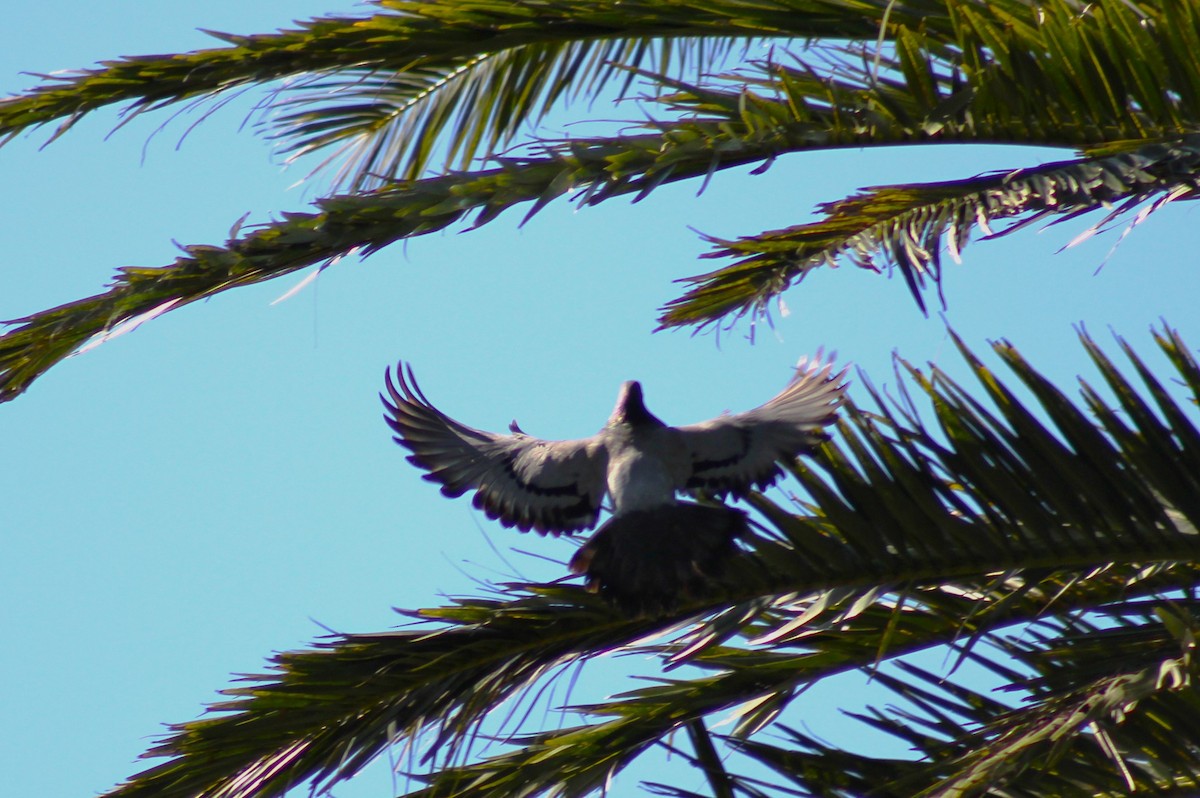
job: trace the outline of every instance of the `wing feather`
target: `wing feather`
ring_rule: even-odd
[[[752,489],[769,486],[781,473],[779,462],[811,450],[827,437],[820,429],[832,423],[843,399],[846,369],[833,373],[832,357],[825,363],[819,351],[812,361],[802,360],[797,366],[795,375],[786,388],[760,407],[738,414],[726,415],[698,424],[677,428],[691,457],[692,473],[686,484],[688,489],[703,489],[740,496]]]
[[[553,442],[529,436],[516,429],[510,436],[475,429],[458,422],[436,409],[420,390],[409,366],[399,363],[393,380],[390,368],[385,373],[388,396],[380,395],[386,409],[385,420],[395,433],[395,441],[412,452],[406,459],[427,472],[423,478],[440,484],[442,494],[454,498],[474,489],[473,505],[506,526],[543,533],[569,532],[594,526],[606,488],[607,453],[599,439],[593,438]]]

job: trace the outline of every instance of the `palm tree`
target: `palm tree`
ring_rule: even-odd
[[[580,794],[596,788],[651,745],[669,744],[704,772],[713,794],[889,795],[1194,793],[1200,774],[1195,666],[1200,437],[1186,408],[1124,343],[1137,385],[1087,335],[1081,339],[1114,399],[1085,384],[1079,407],[1006,344],[995,348],[1032,400],[1025,400],[960,343],[986,402],[938,372],[926,374],[901,362],[907,393],[895,399],[867,389],[870,408],[851,408],[814,463],[791,466],[806,499],[791,507],[753,495],[761,531],[723,580],[664,614],[629,616],[574,585],[506,585],[490,596],[412,613],[417,628],[384,634],[338,636],[310,650],[277,656],[270,672],[232,688],[213,716],[179,726],[149,753],[166,759],[114,791],[119,796],[273,795],[307,780],[326,786],[348,777],[390,745],[410,741],[427,751],[428,795]],[[1061,162],[947,182],[877,187],[825,206],[823,220],[713,243],[712,257],[734,261],[699,277],[661,313],[662,326],[716,327],[756,313],[815,268],[840,261],[901,272],[919,306],[940,282],[943,247],[957,259],[975,230],[1012,217],[1009,233],[1034,220],[1104,209],[1100,227],[1140,206],[1193,197],[1200,168],[1200,7],[1191,2],[910,0],[419,2],[380,0],[372,17],[320,19],[272,36],[224,36],[226,47],[175,56],[124,59],[53,80],[0,104],[0,134],[57,122],[56,136],[93,108],[125,102],[136,112],[290,77],[273,134],[299,154],[332,146],[341,192],[277,222],[233,234],[223,247],[193,246],[163,269],[124,269],[110,291],[20,319],[0,339],[0,398],[12,399],[69,352],[122,322],[468,220],[479,226],[518,205],[530,214],[567,195],[589,205],[812,149],[905,143],[1000,142],[1062,147],[1075,153]],[[587,708],[587,724],[512,735],[500,754],[472,754],[490,711],[598,652],[649,651],[664,665],[699,669]],[[900,760],[834,748],[787,724],[786,707],[809,684],[851,670],[872,670],[909,708],[863,714],[863,722],[911,744],[922,758]],[[650,82],[657,112],[638,133],[522,142],[519,131],[565,99],[589,99],[615,78]],[[921,666],[913,657],[938,648],[991,670],[1014,691],[999,698]],[[1184,389],[1200,396],[1200,366],[1167,327],[1156,338]],[[735,710],[738,724],[717,736],[709,719]],[[770,58],[747,59],[748,43],[775,42]],[[714,63],[739,67],[713,76]]]

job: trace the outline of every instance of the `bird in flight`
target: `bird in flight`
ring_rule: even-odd
[[[698,491],[737,498],[769,485],[782,474],[779,463],[809,451],[826,438],[821,428],[831,424],[843,399],[846,369],[837,372],[818,355],[812,360],[802,359],[789,383],[779,394],[755,409],[681,427],[668,426],[646,408],[640,383],[630,380],[620,387],[615,408],[604,427],[592,437],[555,441],[529,436],[513,422],[507,435],[467,427],[438,410],[420,390],[410,366],[399,363],[394,376],[386,371],[385,419],[400,445],[412,451],[407,460],[427,472],[423,478],[440,484],[442,494],[454,498],[474,490],[473,504],[504,526],[556,535],[594,528],[607,495],[611,517],[573,557],[571,571],[586,574],[588,587],[631,607],[666,606],[705,577],[714,575],[736,550],[735,542],[746,530],[746,515],[737,509],[678,500],[678,493]]]

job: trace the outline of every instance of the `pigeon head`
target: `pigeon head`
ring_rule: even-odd
[[[644,405],[642,387],[638,381],[625,381],[619,391],[616,405],[610,418],[610,424],[627,424],[633,426],[651,425],[656,426],[665,426],[663,422],[648,411]]]

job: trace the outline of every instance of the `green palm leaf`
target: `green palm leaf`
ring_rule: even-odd
[[[1000,774],[1014,784],[1033,770],[1075,780],[1058,762],[1108,768],[1093,783],[1114,784],[1128,776],[1088,750],[1092,740],[1071,719],[1088,706],[1087,723],[1105,723],[1147,707],[1169,706],[1190,700],[1189,611],[1169,610],[1161,598],[1197,584],[1200,512],[1171,498],[1189,492],[1200,458],[1193,412],[1177,404],[1134,356],[1157,413],[1090,340],[1084,340],[1123,409],[1119,416],[1085,386],[1084,397],[1099,419],[1098,427],[1007,345],[997,349],[1041,406],[1037,414],[964,348],[993,410],[943,375],[907,368],[910,389],[929,401],[937,427],[921,423],[915,398],[898,405],[878,400],[877,414],[850,410],[841,443],[826,445],[815,469],[795,470],[812,503],[798,515],[758,496],[764,532],[712,594],[660,617],[624,617],[578,587],[509,586],[498,599],[469,599],[415,615],[434,627],[386,634],[340,636],[314,650],[279,655],[270,674],[248,678],[211,717],[182,725],[149,755],[170,757],[118,789],[113,795],[274,795],[305,779],[328,785],[351,775],[389,745],[405,740],[428,744],[427,760],[438,765],[423,795],[581,794],[599,786],[643,751],[685,728],[721,791],[744,783],[712,770],[706,717],[741,707],[731,745],[819,791],[854,795],[853,772],[867,779],[890,767],[896,795]],[[859,754],[851,771],[828,769],[838,758],[798,736],[791,750],[758,741],[805,685],[947,645],[988,664],[1029,695],[1025,707],[971,697],[955,686],[945,699],[920,687],[921,671],[886,681],[933,721],[929,732],[912,732],[910,719],[866,716],[872,724],[917,743],[929,761],[900,765]],[[511,750],[461,766],[486,714],[503,699],[527,691],[568,663],[615,650],[650,653],[666,667],[691,664],[701,675],[663,681],[581,709],[596,722],[551,732],[509,734]],[[1195,397],[1200,370],[1180,340],[1165,332],[1157,340]],[[1115,623],[1141,642],[1115,653],[1110,630]],[[1032,622],[1033,643],[1003,638],[1005,631]],[[1165,776],[1146,766],[1133,778],[1163,788]],[[1112,622],[1081,622],[1080,611],[1107,613]],[[1004,662],[982,655],[983,642],[1001,646]],[[989,746],[961,743],[968,729]],[[1155,684],[1151,672],[1180,677]],[[1129,725],[1132,741],[1151,733]],[[821,781],[838,777],[845,793]]]
[[[734,747],[769,767],[802,790],[825,795],[903,795],[942,796],[992,793],[1021,796],[1124,795],[1145,789],[1160,794],[1186,794],[1200,784],[1200,727],[1193,721],[1200,698],[1192,683],[1196,671],[1193,656],[1196,602],[1154,599],[1094,610],[1095,621],[1060,617],[1042,620],[1017,635],[992,635],[993,653],[985,655],[977,646],[969,656],[1028,692],[1025,704],[989,696],[960,682],[907,663],[898,663],[899,676],[880,672],[875,677],[912,708],[858,715],[864,722],[911,744],[923,757],[921,761],[879,759],[838,751],[794,729],[787,729],[788,746],[741,740]]]
[[[340,175],[357,192],[321,200],[315,213],[295,214],[232,237],[223,247],[193,243],[171,267],[122,269],[111,291],[18,319],[0,341],[0,400],[11,399],[76,347],[203,297],[445,227],[473,214],[477,226],[524,202],[534,211],[574,190],[583,205],[630,193],[639,199],[668,181],[704,179],[728,167],[769,163],[784,154],[828,147],[950,142],[1023,143],[1075,148],[1078,159],[965,180],[880,187],[822,207],[825,219],[736,238],[713,238],[715,257],[734,257],[734,264],[690,279],[688,292],[663,308],[661,326],[710,326],[767,310],[770,301],[818,266],[844,260],[872,270],[898,269],[923,308],[923,289],[942,280],[941,248],[957,259],[975,227],[1006,218],[1022,224],[1052,216],[1063,219],[1116,204],[1100,227],[1146,201],[1150,210],[1194,194],[1200,109],[1200,12],[1194,4],[1105,0],[1082,7],[1074,3],[846,2],[811,0],[605,3],[556,0],[539,3],[446,1],[383,4],[381,13],[362,19],[325,18],[273,36],[224,36],[231,46],[177,56],[122,59],[0,101],[0,135],[81,115],[111,102],[131,102],[135,112],[256,82],[298,77],[309,91],[283,99],[285,112],[272,132],[298,151],[345,145]],[[417,175],[436,156],[461,164],[510,142],[521,126],[538,120],[561,97],[591,98],[614,69],[645,78],[663,111],[644,134],[539,142],[495,160],[499,167],[396,182],[395,175]],[[742,41],[763,37],[826,37],[793,63],[763,62],[724,76],[687,83],[678,70]],[[670,62],[656,73],[637,67],[651,59]]]
[[[823,220],[733,240],[709,237],[715,249],[704,257],[738,257],[732,266],[682,280],[693,287],[666,305],[660,318],[661,327],[714,325],[750,313],[767,313],[771,300],[821,266],[833,266],[843,259],[871,271],[898,269],[923,312],[926,308],[923,292],[930,284],[941,285],[944,249],[957,261],[976,227],[981,227],[995,237],[1053,217],[1067,218],[1116,205],[1095,227],[1107,225],[1152,199],[1151,211],[1171,201],[1196,197],[1195,180],[1200,163],[1200,137],[1189,136],[1167,145],[1150,145],[1139,150],[1100,158],[1090,158],[948,182],[874,187],[852,197],[822,206]],[[1024,215],[1025,219],[998,233],[992,233],[988,224]]]
[[[580,794],[600,787],[650,747],[670,746],[703,772],[714,795],[764,794],[737,766],[753,759],[799,790],[820,795],[960,795],[996,789],[1010,795],[1190,794],[1200,779],[1194,652],[1200,551],[1200,442],[1193,411],[1124,344],[1137,385],[1085,336],[1104,387],[1083,386],[1081,408],[1004,343],[995,350],[1017,378],[1011,387],[959,344],[983,391],[901,363],[906,393],[895,403],[868,389],[872,411],[848,408],[838,440],[792,470],[805,499],[791,506],[751,496],[762,528],[721,584],[662,617],[626,617],[576,586],[508,585],[495,596],[411,614],[421,625],[390,634],[336,636],[311,650],[278,655],[268,674],[244,678],[206,718],[179,725],[148,754],[163,760],[116,790],[114,796],[276,796],[295,784],[334,785],[398,742],[426,748],[426,795]],[[109,291],[19,319],[0,340],[0,400],[12,398],[64,356],[194,300],[464,222],[481,225],[522,204],[530,215],[567,194],[584,206],[737,167],[819,148],[962,142],[1039,144],[1073,149],[1072,160],[953,181],[882,186],[821,206],[822,220],[710,242],[734,264],[688,280],[689,292],[663,309],[662,325],[707,327],[757,312],[816,267],[842,261],[878,271],[899,270],[918,303],[942,280],[941,251],[956,259],[975,233],[1105,211],[1094,229],[1196,194],[1200,133],[1200,8],[1194,2],[874,0],[379,1],[372,17],[327,17],[269,36],[219,35],[228,46],[179,55],[118,59],[0,101],[0,137],[57,121],[57,136],[90,111],[119,102],[134,114],[263,82],[280,92],[269,133],[296,155],[341,147],[329,159],[350,191],[263,226],[235,227],[224,245],[192,245],[170,266],[122,269]],[[833,749],[786,724],[794,698],[819,679],[867,671],[905,702],[902,710],[870,709],[859,720],[910,744],[919,762]],[[585,720],[569,729],[496,728],[487,716],[503,700],[529,701],[565,668],[603,652],[635,652],[671,672],[644,687],[578,708]],[[566,100],[594,100],[614,76],[646,83],[654,110],[639,132],[552,141],[518,135]],[[921,665],[928,651],[944,651],[991,670],[1013,693],[994,697]],[[715,76],[683,78],[744,41],[791,40],[798,49]],[[1166,330],[1156,338],[1193,405],[1200,394],[1200,369],[1183,343]],[[715,712],[737,719],[728,736],[709,731]],[[486,733],[505,738],[483,753],[474,744]]]
[[[270,137],[280,140],[292,160],[326,148],[337,148],[321,165],[338,165],[333,185],[353,191],[381,187],[393,179],[419,179],[437,155],[437,161],[463,170],[477,158],[490,157],[512,142],[522,126],[533,127],[560,102],[597,97],[602,87],[616,79],[623,85],[617,96],[624,96],[635,78],[633,69],[647,62],[660,70],[684,71],[693,63],[712,69],[734,45],[734,39],[673,40],[644,38],[536,43],[480,55],[448,68],[413,69],[400,73],[351,71],[319,75],[289,88],[273,106],[278,113],[267,123]]]
[[[594,52],[602,56],[631,56],[635,65],[643,57],[645,41],[705,37],[761,37],[873,36],[881,13],[914,25],[944,9],[937,0],[916,0],[897,10],[880,1],[795,0],[764,4],[739,2],[706,3],[683,0],[610,3],[579,0],[543,0],[535,4],[510,0],[376,0],[380,12],[368,17],[324,17],[301,23],[296,29],[251,36],[213,32],[230,46],[177,55],[132,57],[103,62],[99,68],[52,76],[36,89],[0,101],[0,138],[60,119],[59,136],[85,114],[113,103],[129,103],[133,112],[157,109],[180,100],[218,93],[249,84],[344,70],[389,73],[397,96],[418,99],[459,71],[472,72],[493,64],[496,55],[511,51],[497,79],[511,88],[517,78],[534,72],[558,76],[547,85],[551,95],[560,94],[580,78],[586,83],[605,73],[605,67],[581,74],[571,65],[580,53],[563,43],[613,41]],[[460,140],[475,122],[464,115],[465,124],[452,135]],[[511,117],[511,132],[528,117],[518,114]],[[510,103],[511,93],[493,95],[495,103]]]

